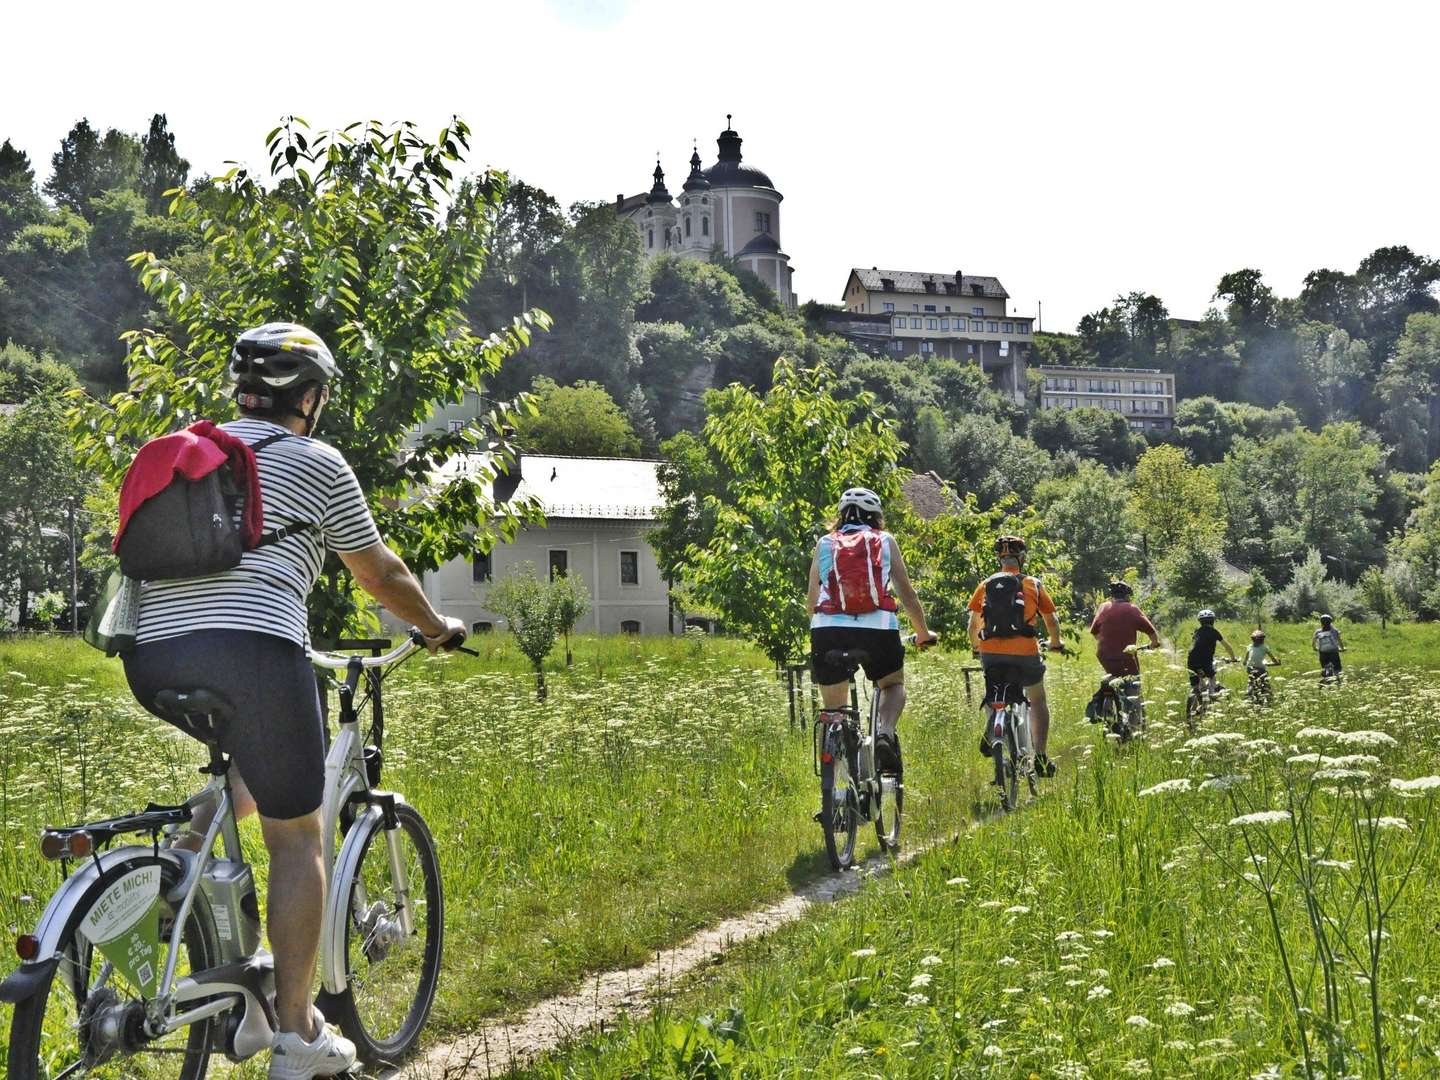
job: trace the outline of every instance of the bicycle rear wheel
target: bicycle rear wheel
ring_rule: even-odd
[[[847,762],[843,734],[837,731],[824,733],[824,750],[821,757],[821,809],[819,817],[829,860],[834,870],[843,870],[852,865],[858,828],[857,795]]]
[[[432,836],[418,810],[398,800],[395,807],[398,828],[388,832],[378,820],[367,835],[354,874],[339,886],[347,897],[345,943],[347,984],[344,992],[329,999],[336,1021],[364,1061],[373,1064],[394,1064],[413,1048],[433,1006],[442,955],[444,904],[438,861]],[[403,866],[409,893],[400,891],[395,866]],[[406,934],[400,917],[407,909],[413,930]]]
[[[892,852],[898,851],[899,847],[904,788],[900,778],[893,774],[885,773],[878,778],[880,790],[876,796],[874,809],[877,838],[883,851]]]
[[[110,967],[83,936],[73,927],[60,943],[58,966],[33,996],[17,1004],[11,1021],[7,1076],[12,1080],[47,1080],[54,1077],[103,1076],[155,1080],[177,1077],[181,1080],[201,1080],[207,1072],[217,1018],[205,1019],[155,1041],[145,1038],[139,1026],[144,1021],[144,1003],[135,988]],[[177,978],[212,967],[221,955],[210,911],[203,895],[197,895],[187,920],[176,970]],[[174,865],[161,860],[161,951],[157,961],[163,965],[175,912],[163,898],[178,882]],[[109,869],[90,894],[97,902],[106,890],[137,869],[157,864],[154,857],[138,856]]]

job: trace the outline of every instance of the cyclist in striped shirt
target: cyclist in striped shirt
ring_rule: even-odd
[[[329,552],[336,552],[361,587],[399,618],[419,627],[432,651],[464,634],[463,622],[437,613],[404,563],[381,539],[355,475],[339,452],[311,437],[340,368],[319,336],[294,323],[270,323],[241,334],[229,364],[241,417],[221,428],[250,445],[271,440],[256,456],[266,532],[284,527],[288,533],[275,544],[247,551],[235,569],[207,577],[143,583],[135,649],[125,660],[126,677],[138,701],[156,715],[155,694],[164,689],[204,688],[221,694],[235,713],[220,733],[221,748],[231,757],[237,816],[257,809],[270,859],[267,929],[275,962],[277,1031],[269,1074],[272,1080],[299,1080],[345,1072],[356,1061],[354,1044],[328,1030],[310,998],[326,889],[321,826],[325,738],[315,675],[309,662],[306,601]]]

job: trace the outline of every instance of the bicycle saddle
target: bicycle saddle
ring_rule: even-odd
[[[190,690],[165,689],[155,695],[155,707],[165,719],[194,737],[206,743],[214,743],[218,737],[216,727],[219,722],[230,718],[233,712],[232,706],[221,694],[201,688]]]
[[[1019,668],[1007,665],[993,665],[984,670],[988,702],[1018,703],[1025,701],[1023,676]]]

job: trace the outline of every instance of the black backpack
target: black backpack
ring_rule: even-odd
[[[1024,576],[1002,572],[992,576],[986,580],[982,615],[984,626],[981,637],[986,639],[1036,636],[1035,627],[1025,619]]]
[[[116,549],[122,574],[141,581],[176,580],[214,575],[237,567],[246,549],[240,524],[246,497],[237,484],[227,464],[194,481],[177,474],[164,489],[145,501],[132,514]],[[303,522],[262,535],[255,547],[265,546],[306,530],[311,523]],[[256,442],[250,449],[256,454],[273,443],[294,436],[284,432]]]

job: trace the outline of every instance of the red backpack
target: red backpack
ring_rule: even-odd
[[[820,612],[828,614],[864,615],[878,610],[896,611],[898,605],[886,590],[883,559],[884,534],[873,529],[865,528],[847,532],[833,532],[824,539],[833,547],[833,566],[826,584],[825,597],[817,607]]]

